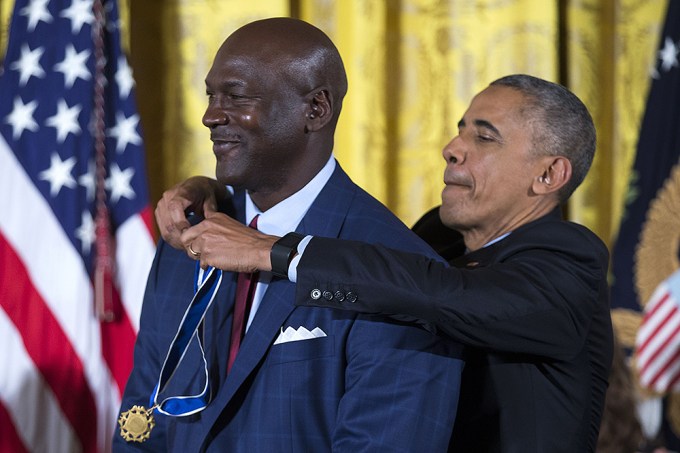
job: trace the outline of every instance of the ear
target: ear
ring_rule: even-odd
[[[571,179],[572,171],[571,163],[565,156],[544,156],[540,161],[539,169],[541,173],[533,179],[532,186],[533,192],[539,195],[545,195],[558,192]]]
[[[305,132],[311,132],[318,131],[331,121],[333,115],[332,100],[328,90],[326,89],[317,89],[308,95],[306,118],[305,116]]]

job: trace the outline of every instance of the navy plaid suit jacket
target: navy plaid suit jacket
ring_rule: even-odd
[[[340,451],[446,451],[455,418],[463,362],[461,345],[439,338],[421,327],[382,317],[352,314],[338,310],[294,306],[295,284],[274,278],[248,331],[230,374],[226,376],[226,367],[236,275],[226,272],[215,302],[208,312],[202,330],[213,395],[209,406],[199,414],[183,417],[155,416],[157,423],[147,443],[125,443],[116,432],[113,450],[146,449],[153,451],[295,452]],[[192,296],[195,262],[180,252],[161,242],[150,274],[135,352],[135,365],[124,394],[121,410],[127,410],[134,404],[148,405],[149,396],[158,378],[159,369],[185,309]],[[433,251],[375,199],[354,184],[339,166],[298,227],[297,232],[319,236],[360,240],[436,257]],[[194,340],[167,393],[188,394],[198,393],[204,382],[203,364]],[[273,345],[278,333],[287,327],[322,328],[327,337]],[[233,200],[236,219],[244,220],[244,193],[236,193]]]

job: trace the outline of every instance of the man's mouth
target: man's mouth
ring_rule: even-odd
[[[214,153],[221,153],[226,152],[238,146],[241,142],[239,138],[235,136],[221,135],[215,134],[211,134],[211,140],[213,143],[213,149]]]
[[[240,138],[236,137],[230,137],[214,136],[215,135],[211,136],[211,140],[215,143],[235,143],[240,142]]]
[[[470,182],[464,178],[460,176],[452,175],[445,175],[444,178],[444,182],[446,186],[455,186],[470,187],[472,186]]]

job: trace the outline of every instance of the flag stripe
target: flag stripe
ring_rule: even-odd
[[[101,352],[100,328],[93,310],[92,290],[89,278],[78,255],[61,229],[52,211],[31,183],[23,169],[13,157],[4,140],[0,136],[0,168],[8,169],[8,178],[0,178],[0,193],[20,192],[22,197],[8,197],[17,201],[9,203],[6,216],[0,216],[0,228],[6,236],[11,248],[17,252],[23,262],[30,263],[30,280],[45,301],[47,311],[52,313],[67,336],[69,345],[76,351],[93,394],[98,399],[96,414],[112,419],[111,411],[120,401],[120,391],[110,392],[111,379]],[[98,436],[104,441],[104,426],[98,426]],[[30,210],[23,209],[25,205],[32,206]],[[33,256],[44,258],[32,261]],[[14,221],[21,218],[23,222]],[[97,418],[93,415],[87,418]]]
[[[658,286],[650,299],[646,309],[642,324],[638,331],[636,341],[636,365],[639,371],[639,379],[641,385],[659,392],[665,392],[677,383],[680,365],[680,310],[667,280]]]
[[[645,311],[643,318],[643,321],[646,322],[655,317],[658,311],[668,307],[660,302],[664,302],[664,297],[658,298],[652,298],[647,305]],[[644,326],[649,329],[650,327]]]
[[[0,369],[12,370],[14,374],[0,373],[0,395],[2,395],[2,404],[7,408],[13,423],[0,425],[3,440],[11,435],[12,424],[16,435],[21,440],[27,451],[47,451],[72,452],[81,450],[81,446],[52,392],[45,383],[40,373],[36,368],[24,346],[21,336],[3,310],[0,310],[0,337],[6,348],[0,356]],[[23,409],[27,407],[36,408],[30,412]]]
[[[646,329],[638,335],[641,344],[645,346],[638,349],[638,360],[641,368],[647,363],[664,359],[664,353],[666,356],[670,353],[663,350],[669,348],[672,344],[673,339],[677,336],[678,327],[680,326],[680,313],[674,303],[667,298],[664,298],[664,302],[665,308],[656,312],[660,314],[667,313],[667,315],[649,319],[645,324]]]
[[[0,179],[0,193],[22,193],[21,197],[9,197],[17,201],[5,203],[7,216],[0,216],[0,227],[11,246],[24,263],[30,263],[29,273],[31,282],[42,296],[50,310],[61,326],[86,369],[92,388],[98,387],[94,384],[109,380],[101,357],[99,326],[94,313],[90,280],[80,258],[61,229],[53,213],[40,194],[31,183],[22,167],[17,163],[4,140],[0,137],[0,166],[8,169],[8,177]],[[23,209],[26,206],[31,206],[30,210]]]
[[[146,206],[145,208],[141,210],[139,214],[153,242],[156,236],[154,228],[154,215],[151,210],[150,206]]]
[[[664,340],[653,352],[651,356],[639,359],[639,365],[640,373],[643,374],[654,373],[654,371],[668,362],[670,356],[674,354],[680,344],[680,321],[677,317],[673,320],[674,324],[674,328],[668,335],[655,337],[654,339]]]
[[[101,323],[102,353],[109,369],[116,384],[118,399],[121,397],[132,366],[133,358],[133,349],[136,336],[135,332],[127,317],[125,315],[121,321],[113,323]],[[120,297],[118,292],[114,287],[114,299],[117,305],[120,301]]]
[[[666,360],[657,372],[651,378],[647,383],[648,386],[655,389],[665,391],[672,375],[680,370],[680,363],[677,358],[680,358],[680,349],[675,349],[673,354]]]
[[[0,234],[0,262],[7,270],[12,268],[13,272],[0,274],[0,288],[3,288],[0,305],[16,327],[21,331],[24,343],[31,358],[54,393],[64,413],[78,434],[85,451],[96,451],[96,419],[89,417],[82,417],[81,413],[96,413],[95,403],[84,376],[82,364],[60,326],[30,282],[24,266]]]
[[[652,348],[647,355],[649,358],[644,361],[652,360],[658,352],[658,343],[666,344],[670,335],[663,335],[666,341],[660,342],[661,330],[668,326],[675,318],[677,322],[678,311],[676,307],[665,303],[669,295],[667,293],[661,300],[661,304],[657,304],[654,311],[650,312],[650,316],[646,316],[644,321],[646,329],[641,332],[640,338],[645,338],[638,347],[638,353],[640,357],[643,357],[649,346],[657,339],[657,346]]]
[[[28,451],[19,437],[17,433],[9,413],[3,404],[0,401],[0,452],[28,453]]]
[[[124,311],[120,315],[120,321],[113,323],[105,323],[101,324],[102,353],[114,379],[118,390],[118,398],[122,395],[126,381],[132,368],[133,358],[133,349],[139,325],[143,295],[141,288],[145,288],[150,264],[148,257],[152,257],[155,251],[150,222],[150,210],[147,208],[138,215],[132,216],[119,227],[116,234],[116,262],[125,264],[119,267],[117,276],[123,293],[122,298],[117,288],[114,289],[115,306],[122,306]],[[141,255],[148,258],[143,260],[127,258]]]
[[[146,286],[150,264],[150,259],[155,255],[155,245],[146,221],[143,215],[136,215],[131,217],[118,228],[116,235],[117,246],[116,251],[116,261],[121,264],[118,269],[118,276],[122,290],[122,302],[135,334],[138,330],[143,296],[143,290]],[[140,256],[146,257],[146,259],[130,259]]]

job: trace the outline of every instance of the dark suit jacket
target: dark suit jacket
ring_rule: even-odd
[[[271,282],[228,377],[225,370],[229,343],[236,274],[225,273],[215,302],[207,314],[202,331],[214,400],[200,413],[182,418],[155,414],[157,424],[148,441],[142,444],[125,443],[116,432],[113,443],[116,451],[138,448],[156,451],[204,451],[239,452],[396,451],[443,451],[449,441],[456,412],[462,366],[462,348],[425,330],[386,318],[294,305],[295,284],[277,278]],[[161,242],[150,274],[135,352],[135,365],[123,396],[122,411],[136,404],[148,406],[148,398],[158,378],[159,369],[185,309],[192,297],[195,262]],[[338,166],[302,221],[297,231],[320,236],[359,239],[435,256],[431,249],[373,198],[356,186]],[[202,364],[195,340],[166,394],[197,394],[204,382]],[[322,328],[327,337],[273,345],[281,330],[290,327]],[[234,199],[236,217],[244,221],[244,193],[236,193]],[[346,295],[346,288],[338,288],[333,297]]]
[[[310,242],[298,267],[298,305],[338,306],[355,311],[374,313],[401,313],[433,323],[444,335],[473,347],[467,357],[458,416],[450,451],[483,452],[594,452],[601,417],[612,352],[612,331],[609,311],[607,281],[608,253],[603,243],[587,228],[560,220],[559,211],[517,229],[501,241],[452,261],[453,267],[448,267],[430,259],[381,247],[316,238]],[[315,300],[310,295],[314,288],[331,291],[340,288],[353,291],[359,298],[352,304]]]

